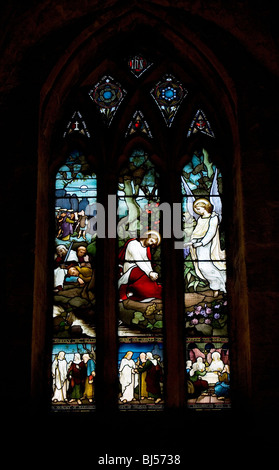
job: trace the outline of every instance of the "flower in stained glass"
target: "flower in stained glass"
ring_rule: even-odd
[[[192,134],[194,134],[200,132],[205,134],[211,137],[215,137],[215,136],[211,128],[211,126],[205,115],[203,111],[199,109],[196,113],[194,118],[191,123],[190,127],[188,131],[187,136],[188,137]]]
[[[169,127],[172,125],[176,112],[177,112],[182,101],[186,96],[188,92],[181,84],[177,79],[170,75],[165,75],[161,81],[157,83],[153,89],[151,90],[151,94],[158,106],[164,118],[166,123]]]
[[[63,135],[64,139],[67,135],[74,133],[78,133],[82,135],[86,135],[89,139],[90,138],[90,134],[88,130],[85,122],[80,112],[79,111],[75,111],[72,116],[70,121],[68,123],[65,131]]]
[[[119,106],[126,94],[126,91],[121,87],[119,83],[115,82],[113,78],[109,76],[105,76],[96,84],[94,88],[89,91],[89,95],[91,99],[95,102],[98,107],[101,114],[108,126],[111,122]]]

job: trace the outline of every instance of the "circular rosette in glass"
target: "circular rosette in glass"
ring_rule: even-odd
[[[171,75],[163,76],[163,80],[156,84],[156,86],[151,90],[151,94],[156,102],[164,118],[167,125],[171,126],[175,115],[180,106],[182,101],[188,93],[186,89],[173,77]]]
[[[156,87],[155,92],[154,94],[157,101],[160,105],[173,106],[177,106],[180,102],[184,96],[184,92],[182,86],[179,84],[175,83],[172,81],[168,80],[162,83],[161,83]]]
[[[101,84],[96,87],[94,91],[93,98],[97,105],[103,108],[113,108],[118,106],[123,98],[123,94],[121,88],[117,85],[109,82],[107,83]]]

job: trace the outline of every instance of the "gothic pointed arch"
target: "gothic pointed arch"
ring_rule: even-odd
[[[91,137],[87,153],[90,164],[95,164],[98,175],[99,199],[106,211],[109,205],[108,196],[117,192],[119,168],[132,111],[139,108],[148,123],[152,123],[153,144],[155,149],[151,152],[162,161],[161,183],[163,200],[171,204],[180,200],[180,177],[183,166],[190,161],[198,141],[196,134],[187,139],[187,131],[197,110],[197,103],[203,103],[208,115],[214,118],[214,133],[220,136],[215,151],[216,164],[227,184],[224,199],[225,212],[231,216],[224,216],[225,230],[228,235],[229,247],[233,252],[228,289],[232,297],[232,331],[234,342],[249,358],[249,346],[244,333],[236,328],[237,318],[241,313],[246,319],[245,302],[240,305],[239,300],[246,288],[244,266],[240,261],[242,245],[235,246],[232,239],[240,236],[242,224],[241,201],[241,182],[239,178],[240,157],[236,121],[236,102],[233,84],[224,67],[206,44],[196,38],[190,29],[185,28],[181,32],[160,10],[156,16],[154,10],[146,11],[144,7],[130,11],[128,6],[121,16],[110,17],[105,32],[103,26],[106,20],[102,18],[96,27],[84,27],[57,62],[42,88],[41,97],[38,156],[37,240],[41,249],[36,254],[34,312],[34,331],[36,335],[33,351],[33,388],[35,395],[46,383],[39,360],[46,345],[46,326],[49,322],[50,307],[49,294],[51,269],[47,268],[50,251],[49,243],[54,223],[50,224],[53,198],[49,190],[54,181],[54,170],[61,159],[61,150],[65,142],[61,144],[58,137],[58,130],[72,101],[80,100],[82,104],[80,111],[85,118]],[[97,340],[99,384],[101,392],[96,391],[101,409],[117,409],[117,370],[110,367],[112,362],[117,363],[117,339],[115,335],[117,294],[115,288],[116,277],[115,254],[117,250],[117,240],[104,238],[100,240],[101,266],[99,275],[98,328],[102,333]],[[179,253],[173,250],[175,236],[162,241],[165,270],[164,280],[166,287],[164,297],[166,354],[165,363],[167,373],[165,382],[166,408],[181,409],[185,403],[185,375],[177,358],[185,355],[182,328],[183,320],[183,283],[174,275],[178,269],[183,269]],[[149,91],[167,74],[176,78],[189,93],[181,102],[171,126],[166,126]],[[106,76],[112,77],[127,92],[114,116],[109,115],[109,126],[103,125],[102,116],[91,105],[112,104],[113,89],[108,89],[101,81]],[[126,57],[134,57],[139,50],[154,64],[138,77],[128,71]],[[249,389],[249,375],[248,358],[245,366],[239,367],[236,353],[233,357],[235,374],[234,386],[237,390],[244,379]],[[92,101],[89,95],[92,84],[104,85],[98,92],[97,103]],[[43,200],[50,209],[41,215],[40,209]],[[242,287],[236,282],[239,272],[244,281]],[[136,136],[137,140],[149,145],[144,137]],[[69,139],[77,139],[83,136],[70,135]],[[209,139],[205,134],[200,139]],[[161,101],[167,97],[159,95]],[[235,201],[239,202],[236,210]]]

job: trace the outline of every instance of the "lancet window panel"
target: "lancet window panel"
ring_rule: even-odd
[[[95,261],[97,240],[96,225],[97,177],[90,167],[84,154],[78,150],[73,150],[59,169],[56,175],[55,188],[55,215],[54,259],[53,312],[52,325],[53,337],[52,360],[52,405],[54,410],[95,409],[96,346],[96,293],[95,289],[96,269]]]
[[[229,311],[227,299],[225,235],[222,225],[222,176],[206,149],[202,149],[194,154],[192,159],[183,169],[181,179],[183,214],[184,246],[184,277],[185,293],[184,298],[185,320],[187,391],[187,403],[189,408],[198,409],[227,408],[231,407],[230,387],[229,331],[228,326]]]
[[[118,203],[118,243],[119,251],[118,298],[118,366],[119,388],[119,409],[123,411],[132,409],[141,410],[162,410],[164,405],[163,392],[164,351],[163,344],[163,314],[161,256],[160,214],[158,208],[160,202],[159,185],[159,175],[146,152],[141,149],[136,149],[132,153],[128,163],[122,169],[119,176]]]

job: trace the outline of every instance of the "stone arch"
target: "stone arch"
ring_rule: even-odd
[[[230,289],[232,294],[232,331],[236,346],[234,356],[235,388],[245,395],[250,386],[250,371],[249,332],[246,305],[246,276],[244,262],[242,199],[242,192],[240,174],[240,158],[237,113],[237,100],[233,82],[226,70],[208,46],[184,25],[183,30],[178,19],[174,24],[162,11],[145,11],[140,8],[134,10],[128,8],[118,17],[106,16],[84,28],[80,34],[75,38],[53,68],[41,89],[38,153],[37,230],[37,240],[41,240],[36,252],[33,330],[33,394],[37,397],[42,391],[42,386],[46,383],[43,377],[47,360],[44,353],[47,342],[47,313],[49,309],[48,293],[49,283],[46,267],[49,261],[49,249],[51,229],[49,222],[51,218],[49,192],[52,176],[50,169],[59,156],[55,146],[57,142],[56,125],[64,116],[64,107],[78,89],[87,86],[110,69],[124,77],[124,67],[117,67],[111,58],[111,50],[116,51],[116,45],[123,46],[128,37],[136,47],[140,46],[137,39],[139,28],[145,29],[149,39],[155,37],[156,41],[150,49],[156,58],[161,58],[162,62],[152,76],[159,78],[164,67],[171,63],[174,72],[183,72],[183,77],[191,86],[191,90],[196,91],[204,84],[204,93],[199,95],[199,101],[205,101],[212,113],[219,104],[215,119],[217,127],[224,134],[217,152],[219,160],[226,143],[231,146],[229,160],[224,166],[223,173],[228,182],[227,206],[233,215],[233,223],[229,219],[227,230],[234,229],[229,238],[229,254],[232,258]],[[171,197],[174,201],[178,195],[177,186],[178,172],[186,158],[191,154],[190,148],[195,144],[194,139],[188,143],[184,138],[174,145],[175,163],[170,176]],[[170,345],[170,364],[176,353],[183,354],[183,347],[176,344],[177,338],[181,338],[179,331],[180,313],[175,315],[173,330],[168,334]],[[182,378],[175,382],[175,393],[171,394],[171,386],[167,390],[170,409],[183,405],[184,383]],[[159,125],[156,125],[156,132],[162,140],[161,150],[165,146],[163,154],[169,168],[168,152],[172,150]],[[198,97],[181,111],[184,117],[190,117],[198,101]],[[177,255],[169,256],[170,272],[174,272],[179,263]],[[123,146],[123,142],[114,131],[115,138],[113,148],[115,155]],[[167,59],[159,48],[161,38],[168,53],[175,51],[175,56]],[[121,130],[127,123],[128,111],[116,120]],[[241,314],[246,326],[245,332],[237,329],[237,319]],[[115,374],[111,372],[104,380],[113,385],[111,390],[115,390]],[[116,184],[111,173],[103,190],[103,198],[111,183]],[[178,376],[178,368],[169,368],[170,382]],[[237,357],[238,348],[244,351],[245,362],[240,363]],[[173,135],[177,135],[182,129],[181,118],[173,131]],[[149,119],[158,118],[158,113],[155,107],[150,112]],[[107,161],[108,151],[100,149],[101,160]],[[165,281],[169,283],[171,289],[175,287],[170,274]],[[172,307],[175,312],[181,311],[176,299]],[[112,245],[105,261],[107,265],[114,248]],[[183,68],[184,60],[190,68],[185,72]],[[109,280],[109,286],[113,288],[113,275]],[[108,359],[103,359],[104,370],[108,364]],[[103,350],[109,346],[106,340],[102,346]],[[40,210],[42,205],[46,208],[42,214]],[[237,203],[237,211],[232,209]],[[103,164],[100,173],[105,171]],[[110,307],[114,300],[112,295]]]

